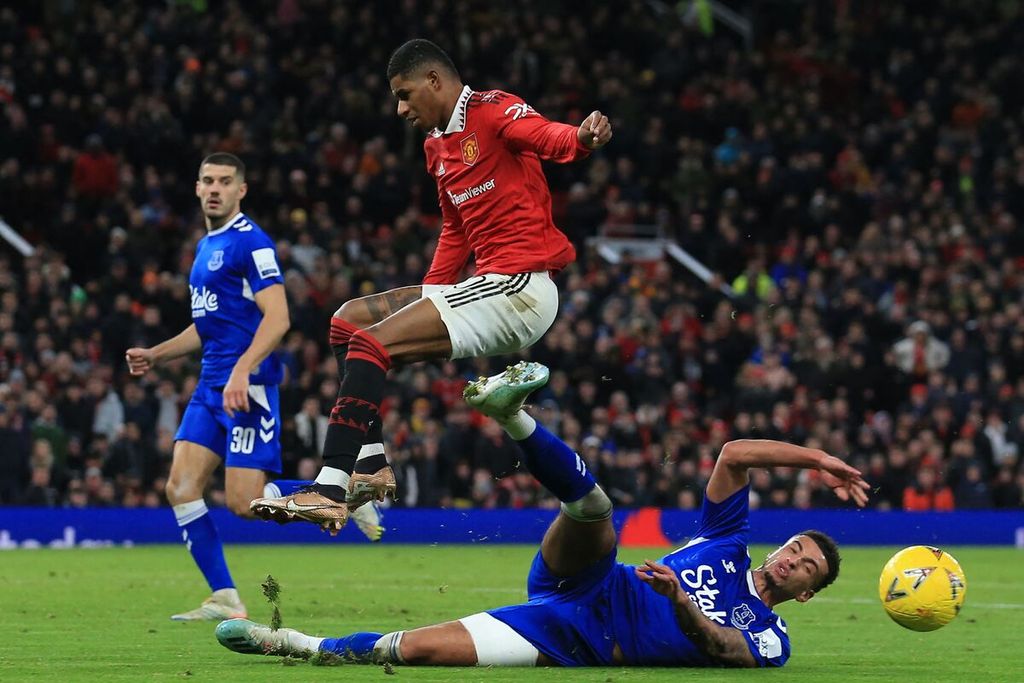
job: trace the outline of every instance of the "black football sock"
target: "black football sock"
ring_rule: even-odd
[[[372,422],[379,421],[379,408],[383,395],[383,387],[391,361],[387,350],[368,332],[361,330],[354,333],[350,339],[345,368],[345,376],[339,391],[339,396],[330,417],[324,452],[324,466],[352,474],[357,456],[366,439]]]

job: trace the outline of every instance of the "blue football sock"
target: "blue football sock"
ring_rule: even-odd
[[[226,563],[221,542],[216,528],[204,501],[200,500],[174,506],[174,512],[179,526],[182,530],[182,536],[195,562],[207,581],[212,591],[235,587]]]
[[[383,634],[372,632],[357,632],[338,638],[328,638],[323,640],[319,646],[319,650],[333,653],[348,660],[363,663],[371,663],[371,657],[375,644]]]
[[[306,480],[275,480],[267,482],[264,488],[264,496],[274,498],[292,495],[301,489],[310,485],[314,482]]]
[[[517,441],[526,456],[525,464],[536,479],[562,502],[569,503],[579,500],[596,486],[596,482],[582,458],[567,445],[539,424],[527,438]]]

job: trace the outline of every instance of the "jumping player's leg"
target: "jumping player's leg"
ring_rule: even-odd
[[[252,504],[253,512],[262,518],[271,519],[283,515],[313,522],[335,535],[344,526],[348,516],[346,494],[356,461],[372,422],[377,420],[386,374],[393,362],[410,362],[451,356],[451,345],[447,330],[434,304],[429,299],[421,299],[367,329],[354,332],[350,335],[345,362],[345,375],[330,422],[334,427],[329,433],[324,455],[324,466],[311,490],[280,498],[255,500]],[[393,476],[391,482],[381,482],[378,498],[382,498],[388,488],[394,488]]]
[[[447,328],[430,300],[421,299],[408,304],[366,330],[384,346],[394,363],[403,363],[421,360],[451,357],[452,347]],[[351,510],[374,500],[383,500],[384,496],[394,493],[396,485],[394,474],[386,459],[383,442],[381,419],[377,416],[370,420],[356,457],[347,487],[347,502]],[[332,442],[330,431],[325,446],[325,466],[330,451],[339,446],[341,450],[346,450],[344,437],[335,429],[339,440]],[[411,293],[402,298],[393,298],[386,311],[407,300]],[[384,306],[379,301],[375,303],[371,301],[367,306]],[[375,402],[379,405],[382,392]],[[375,308],[375,313],[386,312]]]
[[[329,334],[329,343],[336,358],[339,387],[344,381],[346,360],[351,336],[356,332],[377,323],[403,307],[420,299],[423,289],[420,285],[399,288],[349,301],[344,304],[333,314]],[[383,468],[387,468],[390,479],[394,479],[385,454],[380,420],[373,420],[357,457],[356,472],[360,470],[360,461],[366,460],[374,473]],[[359,529],[372,541],[380,541],[384,532],[382,511],[377,505],[351,505],[350,512]],[[260,495],[254,496],[251,500],[261,497],[270,499],[283,498],[302,492],[315,482],[300,480],[275,480],[267,483]],[[332,447],[337,437],[331,434],[339,428],[336,424],[328,424],[327,446]],[[274,519],[280,522],[295,521],[278,514]]]
[[[423,298],[432,301],[447,332],[450,348],[445,355],[455,358],[491,355],[516,351],[534,343],[552,323],[557,310],[557,289],[546,273],[526,273],[512,276],[479,276],[453,286],[435,285],[401,288],[351,301],[339,309],[332,321],[331,342],[337,355],[357,328],[386,319]],[[351,510],[394,489],[394,476],[387,462],[384,451],[380,420],[373,420],[358,456],[349,485],[348,505]],[[388,345],[397,355],[401,352]],[[332,442],[329,427],[328,444]]]
[[[348,301],[339,308],[332,317],[329,341],[337,361],[339,388],[344,380],[346,358],[351,337],[358,330],[368,328],[423,297],[424,286],[411,286],[398,288]],[[385,485],[385,493],[393,493],[394,476],[386,456],[383,439],[381,420],[372,420],[358,455],[353,473],[357,487],[360,479],[382,480]],[[361,517],[373,513],[372,505],[360,514],[354,512],[373,496],[373,492],[358,491],[362,495],[363,501],[354,495],[347,496],[347,503],[357,523],[363,524]],[[338,426],[329,424],[327,442],[333,447],[335,440],[331,436],[331,432],[336,430]]]

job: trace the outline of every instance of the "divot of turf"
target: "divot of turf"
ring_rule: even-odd
[[[279,607],[279,600],[281,591],[281,587],[279,583],[272,575],[268,575],[266,579],[261,585],[262,590],[265,597],[272,606],[273,610],[269,624],[270,628],[275,631],[282,627],[282,619]]]
[[[340,666],[345,663],[345,659],[335,653],[323,651],[318,651],[312,656],[308,660],[311,665],[316,666]]]

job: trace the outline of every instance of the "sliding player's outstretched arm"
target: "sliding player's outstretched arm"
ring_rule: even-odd
[[[723,447],[707,486],[706,494],[712,502],[721,502],[749,483],[748,471],[752,468],[787,467],[820,470],[823,482],[843,501],[853,500],[860,507],[866,505],[869,486],[863,479],[860,472],[839,459],[820,450],[803,447],[778,441],[745,439],[728,442]]]
[[[673,603],[676,620],[686,637],[715,662],[724,666],[743,667],[754,667],[758,665],[750,651],[747,641],[740,630],[732,627],[720,626],[704,615],[683,589],[675,571],[664,565],[647,560],[644,565],[634,569],[637,577]]]
[[[142,375],[160,363],[168,361],[198,351],[202,346],[195,324],[192,324],[176,336],[150,348],[135,347],[127,349],[125,356],[131,375]]]

